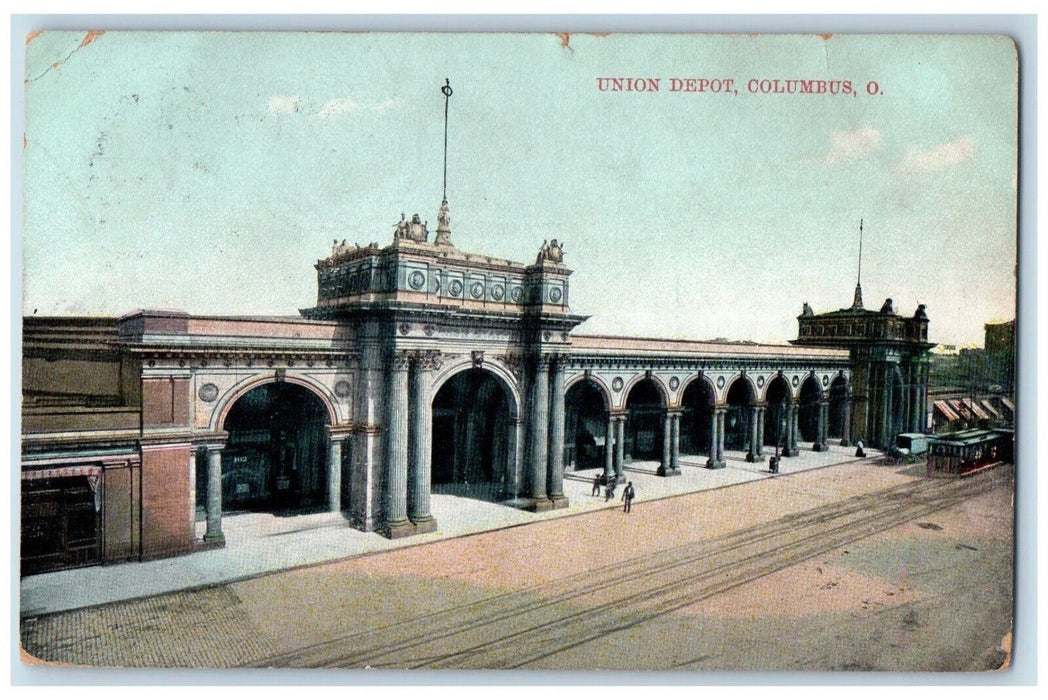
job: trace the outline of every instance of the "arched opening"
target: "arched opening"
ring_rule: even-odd
[[[727,397],[727,408],[725,418],[725,450],[748,450],[752,428],[750,424],[751,418],[751,412],[750,408],[756,404],[756,396],[751,384],[740,376],[730,385]]]
[[[817,439],[819,414],[819,402],[821,398],[821,392],[818,382],[814,376],[809,376],[803,383],[800,393],[798,411],[798,422],[799,436],[802,441],[814,443]]]
[[[628,413],[625,450],[632,459],[641,460],[660,459],[662,453],[665,407],[662,396],[653,380],[648,378],[639,382],[632,387],[627,398],[626,405]]]
[[[597,384],[589,380],[583,380],[571,386],[565,394],[565,448],[567,453],[565,464],[576,470],[597,468],[603,466],[607,416],[607,408],[604,395]]]
[[[715,397],[712,388],[704,379],[696,379],[686,387],[681,399],[682,409],[680,439],[680,451],[685,454],[703,454],[708,456],[710,443],[711,419]]]
[[[326,469],[329,415],[323,401],[310,390],[295,383],[273,382],[256,387],[237,399],[225,417],[223,429],[230,435],[222,452],[222,511],[297,511],[323,506],[326,502],[327,474]],[[207,470],[197,465],[198,507],[202,507],[206,498]]]
[[[440,387],[432,402],[432,439],[431,456],[433,493],[448,494],[496,502],[508,497],[507,490],[511,482],[510,464],[511,446],[511,398],[507,389],[495,374],[482,368],[470,368],[453,376]]]
[[[847,383],[843,375],[838,375],[831,384],[829,395],[828,420],[828,438],[843,438],[845,434],[845,423],[847,416]]]
[[[782,376],[775,376],[769,385],[766,394],[766,409],[763,439],[763,445],[786,447],[785,443],[788,427],[786,423],[788,411],[787,407],[791,399],[791,394],[788,383]]]

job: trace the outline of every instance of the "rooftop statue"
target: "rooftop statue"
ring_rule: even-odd
[[[926,304],[919,304],[915,313],[914,318],[921,320],[927,320],[928,318],[926,311]]]
[[[807,316],[814,315],[812,308],[807,302],[803,303],[802,315]]]
[[[548,261],[552,263],[559,264],[563,262],[563,244],[558,242],[556,238],[551,241],[544,241],[536,260],[537,265]]]
[[[394,240],[408,240],[425,243],[428,238],[427,222],[423,222],[416,212],[410,221],[406,220],[405,216],[402,212],[400,221],[395,225]]]
[[[880,313],[885,314],[894,314],[895,312],[892,299],[888,297],[885,301],[880,310]]]
[[[446,198],[444,199],[439,209],[437,219],[438,223],[434,243],[436,245],[451,245],[450,235],[451,231],[450,226],[450,216]]]

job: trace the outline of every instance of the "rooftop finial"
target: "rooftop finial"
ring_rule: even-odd
[[[860,239],[858,267],[857,283],[854,296],[852,309],[862,309],[863,307],[861,284],[861,266],[862,248],[863,226],[863,220],[860,218]]]

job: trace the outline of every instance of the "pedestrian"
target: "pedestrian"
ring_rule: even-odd
[[[607,502],[615,497],[615,490],[616,484],[614,479],[609,479],[608,482],[605,493],[605,501]]]
[[[600,492],[601,480],[601,475],[599,471],[595,476],[593,481],[592,488],[592,496],[598,496]]]
[[[624,503],[624,513],[629,513],[631,509],[631,503],[635,496],[635,491],[632,482],[628,482],[626,487],[623,492],[622,499]]]

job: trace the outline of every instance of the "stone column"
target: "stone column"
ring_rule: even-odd
[[[796,402],[790,401],[786,406],[786,422],[783,448],[781,453],[783,457],[792,457],[797,455],[795,444],[796,414]]]
[[[813,447],[813,451],[825,451],[827,448],[826,436],[828,419],[827,421],[828,403],[824,400],[820,400],[818,404],[817,425],[816,435]]]
[[[759,462],[764,461],[759,454],[759,446],[758,428],[759,420],[759,408],[755,405],[750,407],[749,426],[749,445],[746,457],[746,462]]]
[[[414,529],[407,517],[408,432],[409,428],[409,403],[408,358],[404,353],[398,353],[391,358],[388,371],[388,389],[386,407],[386,524],[387,534],[391,539],[414,534]]]
[[[550,506],[547,494],[546,476],[548,465],[549,386],[549,357],[536,357],[533,363],[529,425],[529,456],[530,494],[536,510],[547,510]]]
[[[663,424],[663,429],[662,452],[657,474],[661,476],[672,475],[671,460],[671,453],[672,449],[671,442],[672,423],[671,416],[668,411],[664,413]]]
[[[716,460],[720,466],[724,466],[725,429],[726,411],[724,408],[717,411],[717,449]]]
[[[207,494],[205,542],[224,545],[225,539],[222,530],[221,516],[222,512],[222,483],[221,479],[222,471],[221,454],[224,444],[210,444],[206,446],[207,452],[208,483]]]
[[[550,433],[548,462],[549,466],[548,481],[548,496],[554,508],[568,507],[568,500],[564,495],[563,486],[564,467],[563,458],[564,454],[565,422],[564,357],[558,357],[551,363],[550,412]]]
[[[758,411],[757,447],[757,456],[763,456],[764,437],[765,427],[765,419],[766,407],[761,406]]]
[[[407,512],[408,519],[413,523],[416,533],[436,531],[436,522],[430,511],[432,411],[429,399],[429,388],[431,372],[439,361],[431,354],[421,354],[413,360],[410,373],[410,385],[411,403],[409,445]]]
[[[798,446],[799,432],[799,410],[795,404],[792,413],[791,442],[790,446],[794,457],[799,454]]]
[[[679,462],[680,448],[680,425],[681,413],[675,413],[671,415],[671,440],[670,463],[670,472],[675,475],[680,474],[680,466]]]
[[[625,480],[623,469],[624,461],[624,438],[626,417],[621,415],[616,417],[615,424],[615,447],[614,470],[617,483],[623,483]]]
[[[718,464],[717,456],[718,440],[718,422],[719,410],[714,406],[710,406],[710,424],[708,454],[707,468],[717,468],[722,465]]]
[[[330,512],[340,512],[342,508],[341,498],[342,468],[342,446],[343,436],[329,433],[327,485],[328,489],[328,508]]]
[[[850,393],[845,396],[844,405],[844,414],[842,439],[839,445],[847,447],[851,445],[851,431],[852,397]]]
[[[605,430],[604,471],[604,478],[609,481],[615,478],[614,463],[614,455],[615,449],[613,444],[615,435],[615,420],[609,413],[606,417]]]

